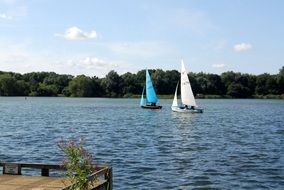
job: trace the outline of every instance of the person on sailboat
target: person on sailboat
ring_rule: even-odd
[[[194,110],[195,108],[195,106],[190,106],[190,109],[187,104],[186,106],[185,104],[184,109],[189,109]]]

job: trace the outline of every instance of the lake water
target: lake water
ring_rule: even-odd
[[[94,154],[95,162],[100,164],[107,163],[113,166],[114,189],[238,189],[284,189],[284,100],[197,100],[198,104],[205,109],[203,114],[191,114],[175,113],[170,110],[172,100],[159,100],[164,109],[158,110],[147,110],[139,108],[139,99],[111,99],[89,98],[46,98],[28,97],[26,101],[24,97],[0,97],[0,161],[15,162],[58,163],[63,160],[57,145],[61,139],[80,138],[81,136],[85,138],[87,149]]]

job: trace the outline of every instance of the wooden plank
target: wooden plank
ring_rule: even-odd
[[[10,174],[17,175],[21,175],[21,165],[19,164],[11,163],[7,163],[3,165],[3,174]]]
[[[0,163],[0,167],[3,166],[4,171],[6,165],[8,168],[6,166],[6,171],[10,171],[9,174],[0,175],[0,190],[43,190],[62,190],[71,185],[70,181],[69,181],[64,177],[49,177],[49,169],[61,170],[65,170],[61,165],[49,164],[40,164],[18,163]],[[88,177],[88,181],[93,181],[92,185],[92,189],[95,190],[103,189],[112,190],[112,168],[106,165],[104,166],[93,165],[93,173]],[[29,176],[21,175],[21,168],[28,168],[41,169],[41,176]],[[12,174],[18,174],[16,175],[10,175]],[[18,170],[18,173],[15,171]]]
[[[51,190],[59,190],[65,187],[67,182],[65,178],[61,177],[52,177],[32,176],[25,176],[17,175],[19,176],[9,175],[0,175],[0,190],[27,189],[38,189],[44,190],[42,189]]]
[[[6,164],[13,164],[21,166],[22,168],[26,168],[43,169],[47,169],[51,170],[49,169],[60,170],[65,170],[63,165],[55,164],[50,164],[34,163],[19,163],[15,162],[11,163],[0,162],[0,166],[4,166]],[[94,172],[95,171],[96,171],[100,170],[104,168],[108,168],[110,166],[104,165],[93,165]]]
[[[37,190],[60,190],[65,188],[65,187],[70,185],[70,182],[64,177],[54,177],[34,176],[28,176],[16,175],[18,176],[12,175],[8,175],[4,174],[6,175],[0,175],[0,190],[32,190],[30,189]],[[102,186],[108,182],[105,180],[101,180],[101,179],[93,182],[92,188],[96,189],[97,188]]]

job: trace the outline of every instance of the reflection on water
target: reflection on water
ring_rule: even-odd
[[[201,114],[193,114],[185,113],[171,112],[171,118],[173,119],[173,123],[176,119],[176,122],[183,124],[181,123],[190,123],[195,121],[193,120],[197,117],[201,117],[199,115]]]
[[[61,161],[62,157],[57,147],[57,143],[63,138],[78,138],[82,135],[85,139],[87,148],[95,155],[96,162],[112,164],[114,171],[114,189],[192,189],[196,188],[213,189],[282,189],[284,185],[284,162],[283,157],[284,131],[283,127],[284,119],[284,101],[278,100],[198,100],[204,109],[204,114],[190,114],[171,112],[171,100],[161,100],[160,104],[164,107],[160,110],[147,110],[139,108],[139,99],[104,99],[82,98],[29,98],[25,101],[23,97],[14,98],[0,97],[0,140],[0,161],[10,161],[57,163]]]

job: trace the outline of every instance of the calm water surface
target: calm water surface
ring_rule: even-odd
[[[163,110],[145,110],[138,107],[139,99],[107,99],[85,98],[42,98],[4,97],[0,97],[0,161],[9,161],[55,163],[61,162],[62,158],[56,144],[62,139],[85,137],[87,149],[94,154],[96,163],[107,163],[113,165],[114,175],[114,189],[270,189],[284,189],[284,100],[198,100],[198,102],[206,111],[202,114],[185,114],[171,112],[171,100],[160,100]]]

